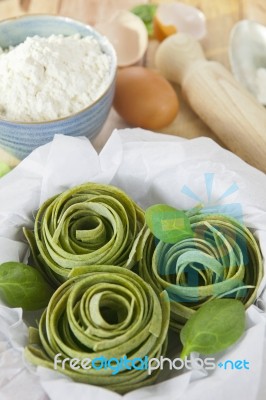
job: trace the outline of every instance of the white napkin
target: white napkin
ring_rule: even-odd
[[[75,138],[57,135],[52,142],[39,148],[19,164],[17,168],[0,180],[0,263],[11,260],[26,261],[29,252],[21,231],[22,226],[32,227],[34,213],[44,200],[70,187],[86,181],[109,183],[122,188],[144,208],[154,203],[165,203],[180,208],[190,208],[201,202],[208,207],[227,207],[227,210],[235,210],[247,226],[251,227],[260,243],[264,259],[266,258],[266,176],[207,138],[188,140],[160,134],[155,134],[139,129],[115,130],[99,155],[87,138]],[[54,371],[26,365],[23,360],[23,348],[27,340],[27,329],[22,317],[21,310],[0,306],[0,400],[13,400],[19,392],[20,400],[59,400],[92,399],[97,400],[136,400],[164,399],[173,400],[195,400],[200,398],[222,400],[229,398],[240,400],[261,400],[265,398],[266,346],[266,295],[263,291],[266,285],[266,276],[259,289],[260,296],[259,307],[251,306],[247,312],[247,327],[244,337],[234,346],[224,353],[216,355],[217,364],[229,360],[245,360],[249,362],[250,369],[233,370],[216,367],[215,371],[204,372],[195,370],[169,375],[173,377],[153,386],[140,389],[122,396],[99,387],[75,383]],[[23,315],[24,320],[28,320],[29,315]]]

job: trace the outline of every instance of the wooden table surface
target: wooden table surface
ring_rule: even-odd
[[[266,0],[184,0],[181,2],[198,7],[206,15],[208,35],[202,42],[207,58],[220,62],[229,69],[228,48],[230,32],[236,22],[242,19],[250,19],[266,24]],[[26,14],[46,13],[67,16],[83,21],[92,25],[98,22],[105,21],[116,9],[129,9],[136,5],[146,3],[159,3],[172,2],[168,0],[0,0],[0,20]],[[182,98],[179,87],[176,84],[175,88],[179,96],[181,102],[180,113],[172,124],[163,130],[163,132],[188,138],[192,138],[200,136],[207,136],[216,140],[215,136],[211,130],[201,121],[185,102]],[[95,140],[95,145],[98,149],[102,146],[114,128],[118,128],[126,126],[123,120],[112,110],[102,132]],[[158,44],[156,41],[152,41],[147,52],[146,61],[147,66],[154,67],[153,56]],[[0,160],[5,161],[12,165],[16,164],[16,160],[0,150]]]

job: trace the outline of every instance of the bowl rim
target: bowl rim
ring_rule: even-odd
[[[88,106],[77,112],[64,117],[52,120],[36,122],[36,121],[29,122],[5,119],[0,117],[0,123],[4,123],[10,125],[40,125],[53,124],[57,122],[65,121],[75,117],[87,111],[94,106],[99,103],[102,99],[107,93],[112,86],[116,78],[117,72],[117,57],[116,52],[113,46],[107,37],[99,32],[92,26],[88,24],[72,18],[64,16],[53,14],[39,13],[34,14],[17,16],[5,19],[0,21],[0,28],[2,24],[14,21],[19,20],[33,19],[37,17],[42,19],[43,18],[50,18],[56,20],[61,20],[69,23],[73,23],[80,26],[85,28],[94,33],[95,33],[97,41],[102,45],[107,45],[110,51],[109,55],[111,56],[110,75],[110,79],[106,88],[102,94],[92,103]]]

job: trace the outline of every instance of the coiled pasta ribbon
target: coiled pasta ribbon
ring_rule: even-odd
[[[104,264],[122,266],[131,269],[141,256],[138,250],[138,244],[144,224],[144,212],[124,192],[113,186],[93,183],[87,183],[72,188],[46,201],[37,212],[33,232],[24,228],[24,233],[30,245],[36,266],[48,277],[53,286],[57,286],[66,279],[71,269],[83,265]]]
[[[55,365],[55,355],[60,354],[61,362],[57,362],[56,369],[70,377],[76,381],[95,385],[99,385],[118,392],[123,393],[154,382],[158,374],[159,370],[149,375],[147,369],[138,367],[129,369],[125,368],[113,375],[113,368],[105,368],[100,366],[101,362],[99,358],[104,357],[109,360],[113,358],[118,359],[126,356],[130,360],[135,359],[135,366],[138,359],[160,357],[166,351],[170,312],[170,303],[166,292],[157,293],[137,275],[131,271],[121,267],[98,265],[97,266],[81,267],[72,271],[71,277],[56,290],[40,320],[39,329],[31,328],[30,335],[30,343],[25,351],[26,358],[32,363],[53,369]],[[98,363],[98,368],[83,369],[80,365],[81,361],[88,358]],[[71,369],[69,361],[78,358],[80,368]],[[69,362],[62,363],[65,358]]]
[[[167,244],[157,240],[157,245],[152,234],[146,235],[143,258],[140,262],[139,273],[156,291],[167,290],[171,303],[171,324],[172,328],[179,330],[189,317],[203,304],[215,298],[229,297],[239,299],[245,304],[246,308],[255,301],[257,290],[263,274],[262,257],[257,243],[250,230],[236,220],[227,216],[201,213],[189,217],[193,233],[192,237],[181,240],[174,244]]]

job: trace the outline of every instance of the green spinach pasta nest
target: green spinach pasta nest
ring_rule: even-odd
[[[135,360],[135,363],[146,358],[160,358],[166,351],[170,312],[170,303],[166,292],[157,293],[135,273],[127,269],[115,266],[95,265],[97,266],[81,267],[72,271],[71,277],[56,290],[51,298],[47,308],[40,319],[39,328],[31,328],[29,344],[25,350],[26,359],[31,363],[49,368],[56,369],[76,381],[101,386],[120,393],[126,392],[154,382],[160,370],[154,371],[149,375],[148,370],[137,365],[136,368],[121,368],[114,373],[114,368],[104,368],[101,364],[103,358],[114,362],[126,356],[128,360]],[[82,367],[84,360],[94,360],[97,365],[88,369]],[[75,363],[75,368],[70,365],[72,359]]]
[[[66,279],[71,270],[77,266],[99,264],[117,265],[131,269],[141,256],[138,245],[142,233],[145,220],[143,210],[128,196],[121,190],[113,186],[94,183],[85,183],[68,190],[47,200],[39,209],[36,216],[33,232],[24,228],[24,233],[30,245],[35,264],[46,276],[53,286],[57,286]]]
[[[147,230],[145,237],[145,241],[143,257],[139,264],[139,273],[156,291],[167,290],[171,304],[171,320],[170,325],[174,330],[179,330],[195,311],[203,304],[215,298],[233,298],[238,299],[244,303],[246,308],[256,300],[257,290],[263,275],[262,256],[258,245],[252,233],[242,224],[235,219],[224,215],[198,213],[194,215],[187,213],[192,231],[192,235],[173,244],[168,244],[158,240]]]

